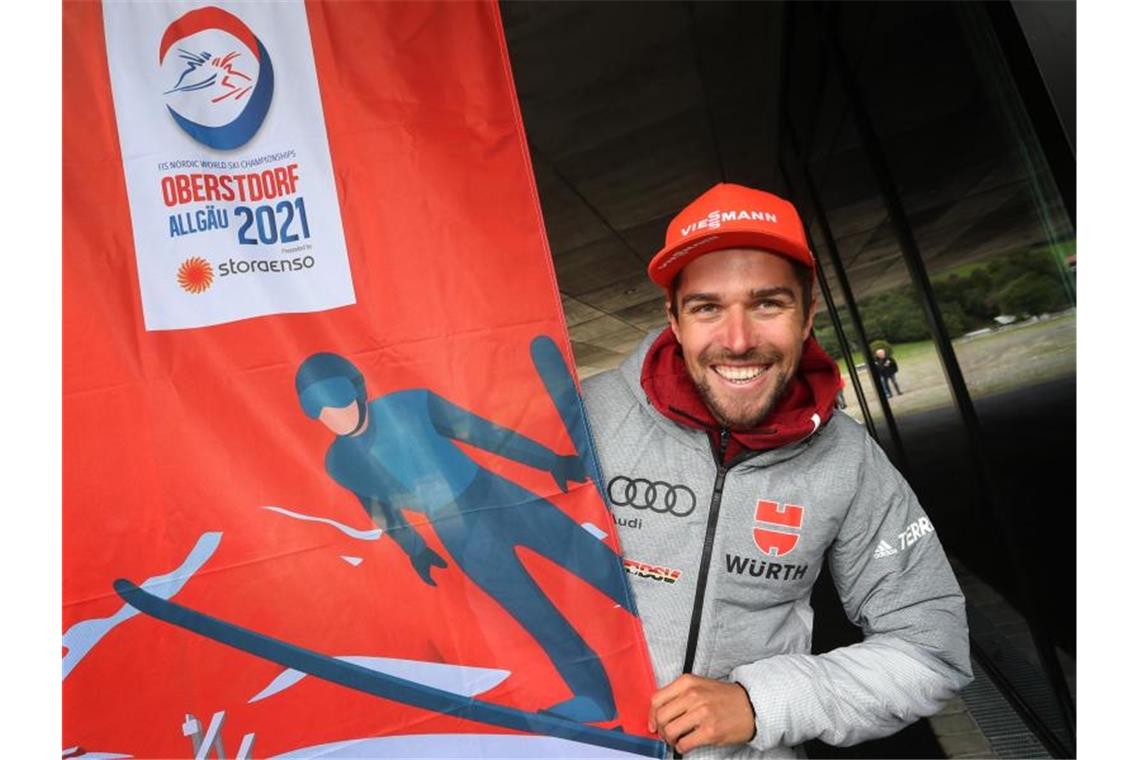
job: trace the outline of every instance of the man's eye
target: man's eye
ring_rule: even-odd
[[[691,310],[692,313],[697,314],[707,314],[716,312],[720,307],[716,304],[707,303],[694,306]]]

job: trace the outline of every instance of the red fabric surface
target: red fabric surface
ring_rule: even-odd
[[[110,585],[118,577],[140,582],[175,569],[203,532],[222,531],[220,549],[175,597],[180,603],[324,654],[398,657],[505,669],[514,674],[484,698],[532,711],[570,696],[550,662],[520,625],[452,565],[427,587],[391,539],[363,543],[326,526],[286,519],[262,509],[267,504],[321,516],[364,530],[373,528],[355,497],[330,479],[323,465],[332,434],[302,414],[292,382],[301,360],[317,351],[337,351],[357,364],[367,379],[370,398],[398,389],[424,387],[564,454],[573,448],[526,351],[533,335],[548,334],[570,355],[495,3],[311,3],[307,13],[357,304],[325,312],[268,316],[199,329],[145,332],[99,3],[66,3],[63,10],[63,348],[63,626],[116,614],[124,605]],[[270,699],[248,703],[282,668],[139,614],[114,628],[63,681],[63,746],[149,757],[189,756],[190,745],[180,726],[190,712],[205,725],[215,711],[226,710],[225,743],[231,757],[244,733],[255,732],[257,757],[357,736],[491,731],[477,724],[386,701],[312,678]],[[523,561],[606,664],[625,732],[643,732],[652,675],[639,623],[588,585],[524,551]],[[580,522],[591,521],[609,532],[606,541],[617,550],[616,532],[600,496],[591,485],[560,494],[547,474],[472,451],[489,468],[548,498]],[[429,546],[448,557],[431,529],[420,527]],[[354,568],[341,555],[363,557]]]

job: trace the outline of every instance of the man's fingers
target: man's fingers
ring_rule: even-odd
[[[649,714],[649,730],[656,733],[683,754],[697,747],[708,745],[736,744],[749,741],[755,730],[755,717],[747,692],[742,686],[686,674],[652,695]]]
[[[677,697],[684,688],[684,680],[687,676],[682,676],[657,691],[650,698],[648,728],[650,732],[656,733],[663,720],[659,715],[660,708]]]
[[[673,744],[678,754],[682,755],[687,754],[693,749],[714,743],[710,737],[710,731],[702,725],[696,728],[687,734],[682,736],[678,741]]]
[[[695,681],[695,677],[686,674],[679,677],[660,689],[651,696],[650,704],[651,708],[655,710],[662,705],[678,696],[687,689]]]
[[[667,702],[651,712],[651,719],[657,728],[652,730],[658,730],[663,737],[667,729],[671,724],[686,713],[689,707],[683,698],[679,697]],[[683,732],[674,727],[674,733],[678,735]]]
[[[697,730],[706,714],[699,708],[685,710],[670,720],[659,720],[662,727],[660,734],[670,745],[677,746],[679,741],[688,734]]]
[[[694,694],[693,687],[699,680],[689,674],[684,674],[653,694],[650,701],[649,719],[649,730],[656,733],[664,726],[688,709],[690,700]]]

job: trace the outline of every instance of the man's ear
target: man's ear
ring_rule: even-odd
[[[678,322],[673,305],[667,297],[665,303],[665,308],[670,327],[676,339],[679,341],[679,329]]]
[[[802,338],[806,340],[811,333],[814,323],[814,318],[818,304],[818,300],[813,297],[806,310],[805,319]]]

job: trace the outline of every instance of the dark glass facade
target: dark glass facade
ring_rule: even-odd
[[[1036,125],[1056,115],[1032,111],[1007,51],[1017,30],[986,5],[927,3],[789,5],[785,114],[780,161],[818,253],[831,305],[819,318],[817,335],[844,369],[849,413],[866,421],[904,472],[935,522],[967,596],[975,661],[1006,690],[1051,753],[1075,753],[1075,542],[1076,226]],[[895,359],[898,371],[888,382],[871,359],[880,348]]]

